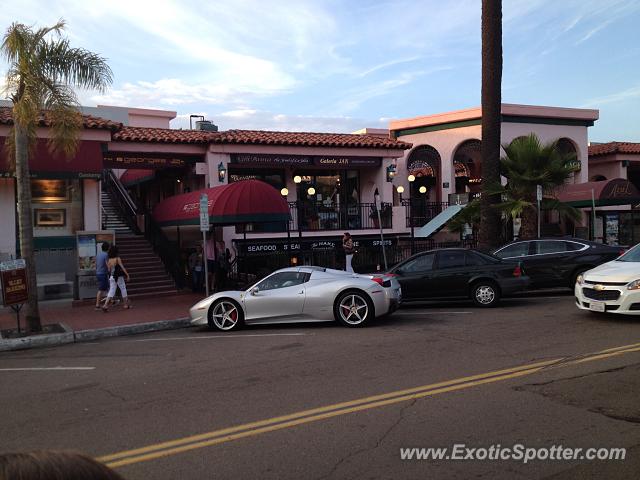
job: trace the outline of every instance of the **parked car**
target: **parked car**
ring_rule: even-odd
[[[396,277],[402,288],[403,301],[461,298],[471,298],[475,304],[484,307],[494,307],[503,295],[508,295],[526,289],[530,281],[523,273],[518,263],[505,262],[495,257],[473,250],[458,248],[450,248],[421,252],[394,266],[388,273]]]
[[[401,286],[394,277],[376,277],[351,273],[319,267],[306,266],[286,268],[274,272],[244,291],[227,291],[219,292],[197,303],[190,309],[191,323],[195,325],[207,325],[211,328],[226,331],[234,330],[245,324],[287,323],[335,320],[348,327],[361,327],[374,318],[391,313],[399,306],[401,299]]]
[[[599,265],[617,258],[625,250],[620,247],[610,246],[575,238],[542,238],[534,240],[527,240],[512,242],[494,251],[493,254],[501,259],[520,262],[524,272],[531,278],[531,288],[569,287],[573,289],[579,275]]]
[[[575,286],[575,297],[578,308],[592,311],[631,315],[640,315],[640,243],[616,259],[601,265],[578,276]]]

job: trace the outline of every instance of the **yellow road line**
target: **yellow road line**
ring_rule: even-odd
[[[600,351],[575,359],[560,358],[451,380],[377,395],[298,412],[287,415],[240,425],[129,450],[97,458],[112,468],[138,463],[261,434],[361,411],[426,397],[533,374],[547,367],[572,365],[611,357],[627,353],[640,351],[640,343]]]

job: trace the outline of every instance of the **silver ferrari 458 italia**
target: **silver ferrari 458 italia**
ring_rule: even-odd
[[[312,322],[336,320],[346,326],[353,327],[363,326],[372,319],[393,312],[401,303],[401,286],[393,276],[382,276],[362,275],[319,267],[305,266],[286,268],[276,271],[258,282],[245,291],[223,291],[208,297],[194,305],[190,310],[191,323],[195,325],[208,325],[212,328],[224,331],[230,331],[238,328],[245,324]]]

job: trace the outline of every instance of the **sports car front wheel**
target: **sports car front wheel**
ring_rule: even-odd
[[[373,304],[368,296],[362,292],[356,291],[349,291],[341,293],[336,300],[334,307],[334,315],[337,321],[346,326],[351,327],[360,327],[365,325],[368,321],[374,317],[374,308]]]
[[[210,308],[208,314],[208,324],[210,328],[225,331],[236,330],[242,326],[244,319],[244,315],[240,306],[232,300],[228,299],[219,299]]]

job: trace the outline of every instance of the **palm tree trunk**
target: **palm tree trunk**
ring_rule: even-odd
[[[530,207],[523,210],[521,216],[521,226],[519,234],[519,239],[524,240],[533,239],[537,237],[537,211],[534,207]]]
[[[28,289],[29,294],[26,312],[27,329],[31,332],[37,332],[42,331],[38,303],[36,273],[33,243],[33,221],[31,189],[28,156],[29,145],[27,131],[16,123],[14,127],[15,139],[17,200],[18,220],[21,256],[26,262]]]
[[[483,192],[481,198],[481,216],[479,236],[479,248],[487,250],[500,245],[502,235],[500,214],[493,206],[501,200],[498,196],[488,194],[487,189],[500,183],[501,99],[502,57],[502,22],[501,0],[482,0],[482,89],[481,96],[482,118],[482,137],[481,148]]]

